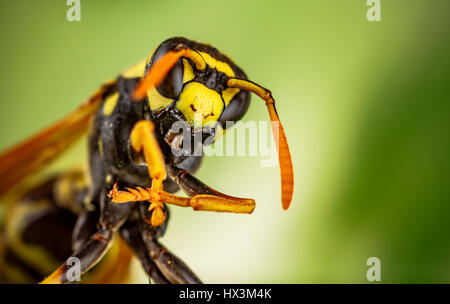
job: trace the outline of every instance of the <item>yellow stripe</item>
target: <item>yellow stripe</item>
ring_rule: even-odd
[[[132,78],[143,77],[144,75],[146,60],[143,60],[138,63],[124,70],[120,75],[126,78]]]
[[[117,104],[118,98],[119,98],[119,94],[118,93],[114,93],[108,97],[104,103],[103,108],[103,114],[106,116],[108,116],[112,114]]]
[[[37,245],[29,244],[24,243],[22,239],[22,233],[25,227],[27,217],[34,216],[41,213],[44,214],[51,204],[51,203],[46,200],[42,200],[37,202],[20,204],[13,208],[8,216],[6,224],[6,233],[10,246],[16,254],[30,265],[43,273],[49,273],[58,267],[59,263],[48,251]]]
[[[188,61],[189,60],[183,59],[184,70],[183,77],[183,84],[186,83],[191,80],[195,77],[192,66],[191,65]]]
[[[170,105],[173,101],[172,99],[163,96],[158,92],[156,88],[152,88],[149,92],[148,90],[148,95],[149,105],[151,110],[154,111],[160,110]]]
[[[212,68],[214,68],[219,71],[224,73],[228,76],[230,77],[234,77],[236,75],[235,74],[231,67],[226,63],[215,59],[207,53],[203,52],[199,52],[202,56],[207,64]]]
[[[225,103],[225,106],[228,106],[233,97],[241,90],[237,88],[229,88],[222,91],[222,96]]]

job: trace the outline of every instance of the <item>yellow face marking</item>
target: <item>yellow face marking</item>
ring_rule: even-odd
[[[147,93],[150,109],[153,111],[161,110],[171,104],[173,101],[172,99],[164,97],[158,92],[156,88],[151,88]],[[154,49],[143,63],[142,75],[137,77],[143,77],[144,75],[145,66],[149,64],[152,57],[156,49]]]
[[[106,116],[108,116],[112,114],[117,104],[118,99],[119,95],[118,93],[114,93],[108,97],[104,103],[103,108],[103,114]]]
[[[223,104],[218,106],[219,102],[214,101],[218,94],[218,93],[207,88],[199,83],[192,86],[185,86],[191,88],[184,88],[177,103],[177,108],[181,108],[187,113],[183,113],[190,122],[194,121],[194,113],[201,114],[203,118],[203,124],[209,121],[216,121],[222,112]],[[171,99],[163,96],[154,88],[148,91],[149,104],[152,111],[158,111],[170,105],[174,101]],[[226,63],[215,59],[207,53],[203,52],[199,52],[209,66],[225,74],[230,77],[234,77],[235,74],[231,67]],[[183,85],[195,78],[193,68],[187,59],[183,58]],[[228,88],[221,93],[226,107],[232,99],[240,90],[236,88]],[[210,102],[206,101],[206,95],[213,96]],[[196,101],[187,101],[188,99],[193,97],[195,95]],[[200,90],[198,94],[193,92],[195,91],[194,87]],[[149,59],[142,65],[148,64]],[[220,111],[216,112],[219,107],[220,107]],[[208,112],[210,107],[212,112]],[[134,68],[138,70],[140,68],[136,67]],[[130,69],[129,75],[132,74]],[[149,58],[154,54],[152,53]],[[214,105],[211,107],[208,105]]]
[[[226,129],[223,129],[222,124],[217,122],[211,127],[215,127],[216,128],[216,132],[213,141],[214,142],[221,137],[225,135],[226,131]]]
[[[220,61],[217,60],[212,57],[207,53],[203,52],[199,52],[202,56],[207,64],[212,68],[214,68],[219,71],[224,73],[225,74],[230,77],[234,77],[236,75],[235,74],[232,69],[227,63]]]
[[[183,84],[191,80],[195,77],[192,66],[191,65],[187,60],[183,58],[183,64],[184,68],[183,72]]]
[[[231,67],[226,63],[215,59],[210,55],[208,53],[200,52],[205,61],[211,68],[215,68],[216,70],[221,72],[225,74],[230,77],[235,77],[235,74]],[[230,103],[231,99],[239,92],[239,89],[235,88],[228,88],[222,92],[222,96],[226,107]]]
[[[173,101],[172,99],[163,96],[158,92],[156,88],[153,88],[149,90],[147,94],[150,108],[153,111],[157,111],[162,109],[170,105]]]
[[[177,109],[181,111],[187,120],[192,125],[194,125],[195,116],[200,117],[203,126],[212,121],[217,121],[221,114],[223,109],[223,103],[220,95],[215,91],[208,88],[203,84],[196,82],[191,82],[184,86],[183,90],[180,95],[176,105]]]
[[[222,91],[222,96],[226,106],[228,106],[233,97],[241,90],[237,88],[229,88],[227,89]]]

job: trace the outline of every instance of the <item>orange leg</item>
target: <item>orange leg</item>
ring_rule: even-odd
[[[132,146],[135,151],[143,154],[149,170],[149,175],[152,180],[152,184],[151,188],[157,193],[163,190],[163,182],[166,178],[165,162],[157,140],[153,133],[154,129],[154,126],[152,122],[146,120],[138,121],[132,130],[130,137]],[[166,218],[166,216],[163,210],[164,207],[157,194],[150,200],[151,204],[149,210],[153,210],[151,219],[150,221],[153,226],[158,226],[163,224]],[[111,193],[110,197],[114,198]]]
[[[126,188],[126,191],[119,191],[116,183],[110,192],[109,195],[113,203],[120,203],[142,201],[147,201],[152,202],[148,210],[153,210],[150,222],[154,227],[163,224],[166,217],[163,211],[163,203],[171,204],[186,207],[191,207],[195,210],[221,212],[244,213],[252,213],[255,207],[255,203],[253,199],[247,199],[206,194],[200,195],[195,195],[190,198],[181,197],[165,192],[163,188],[163,183],[167,175],[163,156],[153,132],[154,127],[152,122],[143,120],[136,124],[131,133],[131,143],[133,148],[138,152],[142,152],[148,166],[149,174],[152,179],[152,184],[151,188]]]
[[[194,210],[203,211],[228,212],[233,213],[252,213],[255,207],[255,203],[253,199],[229,198],[206,194],[193,196],[189,198],[177,196],[163,191],[156,191],[151,188],[138,188],[134,189],[130,188],[126,188],[126,191],[119,191],[116,183],[109,194],[113,203],[135,202],[142,201],[149,201],[154,202],[157,198],[161,203],[165,203],[185,207],[192,207]],[[149,209],[152,210],[153,202]]]

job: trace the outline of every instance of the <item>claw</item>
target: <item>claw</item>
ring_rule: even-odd
[[[118,191],[117,181],[108,195],[111,199],[112,203],[121,203],[141,201],[147,201],[151,203],[148,211],[153,211],[152,215],[150,220],[144,219],[148,222],[153,226],[158,226],[164,224],[166,217],[164,210],[164,206],[162,202],[160,202],[160,195],[155,191],[149,188],[144,189],[144,188],[139,187],[135,189],[131,188],[126,188],[126,191]]]
[[[149,209],[149,210],[153,210],[152,215],[150,220],[150,224],[153,226],[158,226],[164,224],[165,220],[166,220],[166,216],[163,210],[163,204],[158,202],[159,203],[152,203]],[[156,206],[152,208],[153,205],[158,205]]]
[[[136,201],[137,197],[136,197],[135,193],[134,193],[127,191],[119,191],[117,185],[117,181],[114,185],[112,190],[108,193],[108,197],[111,198],[112,202],[115,203],[124,203],[132,201]]]

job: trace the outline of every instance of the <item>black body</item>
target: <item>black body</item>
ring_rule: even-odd
[[[53,193],[58,192],[59,180],[66,178],[64,173],[31,190],[24,201],[36,202],[44,198],[49,202],[49,215],[59,215],[60,222],[47,220],[43,222],[41,217],[27,219],[27,227],[33,227],[40,221],[40,227],[47,227],[47,231],[60,229],[60,234],[51,236],[52,243],[45,245],[41,234],[35,233],[25,241],[43,245],[60,263],[70,255],[80,259],[83,273],[95,265],[103,256],[111,244],[115,234],[119,233],[140,260],[145,271],[157,283],[202,283],[183,262],[160,245],[157,240],[166,231],[167,221],[163,226],[153,227],[146,221],[151,215],[148,209],[149,203],[135,203],[113,204],[107,195],[117,181],[119,188],[130,187],[150,187],[151,182],[146,165],[135,161],[138,157],[130,145],[130,133],[135,123],[141,120],[151,120],[155,126],[155,133],[164,156],[168,175],[164,183],[165,191],[174,193],[181,188],[190,195],[205,194],[212,194],[211,189],[192,176],[201,164],[201,156],[174,156],[164,138],[171,122],[183,119],[182,114],[172,105],[158,112],[151,112],[147,98],[137,102],[132,100],[131,95],[140,78],[128,78],[121,76],[105,90],[102,102],[93,120],[89,137],[89,178],[84,187],[74,189],[62,200]],[[191,41],[184,38],[172,38],[162,43],[157,49],[146,67],[146,72],[158,57],[182,44],[192,49],[210,54],[212,57],[227,63],[233,70],[237,77],[247,78],[244,72],[227,57],[211,46]],[[249,92],[241,90],[232,100],[219,119],[219,123],[239,120],[247,110],[250,101]],[[167,76],[165,80],[157,89],[163,96],[176,99],[181,90],[180,83],[180,61]],[[195,71],[195,81],[200,82],[209,88],[221,92],[226,86],[224,74],[209,68],[205,71]],[[41,273],[28,265],[8,249],[8,240],[4,239],[4,252],[8,261],[15,263],[29,273],[37,281],[42,280],[47,273]],[[105,115],[103,111],[103,104],[108,97],[117,93],[118,101],[111,114]],[[67,278],[63,276],[60,282],[68,282]],[[28,238],[26,232],[22,238]]]

